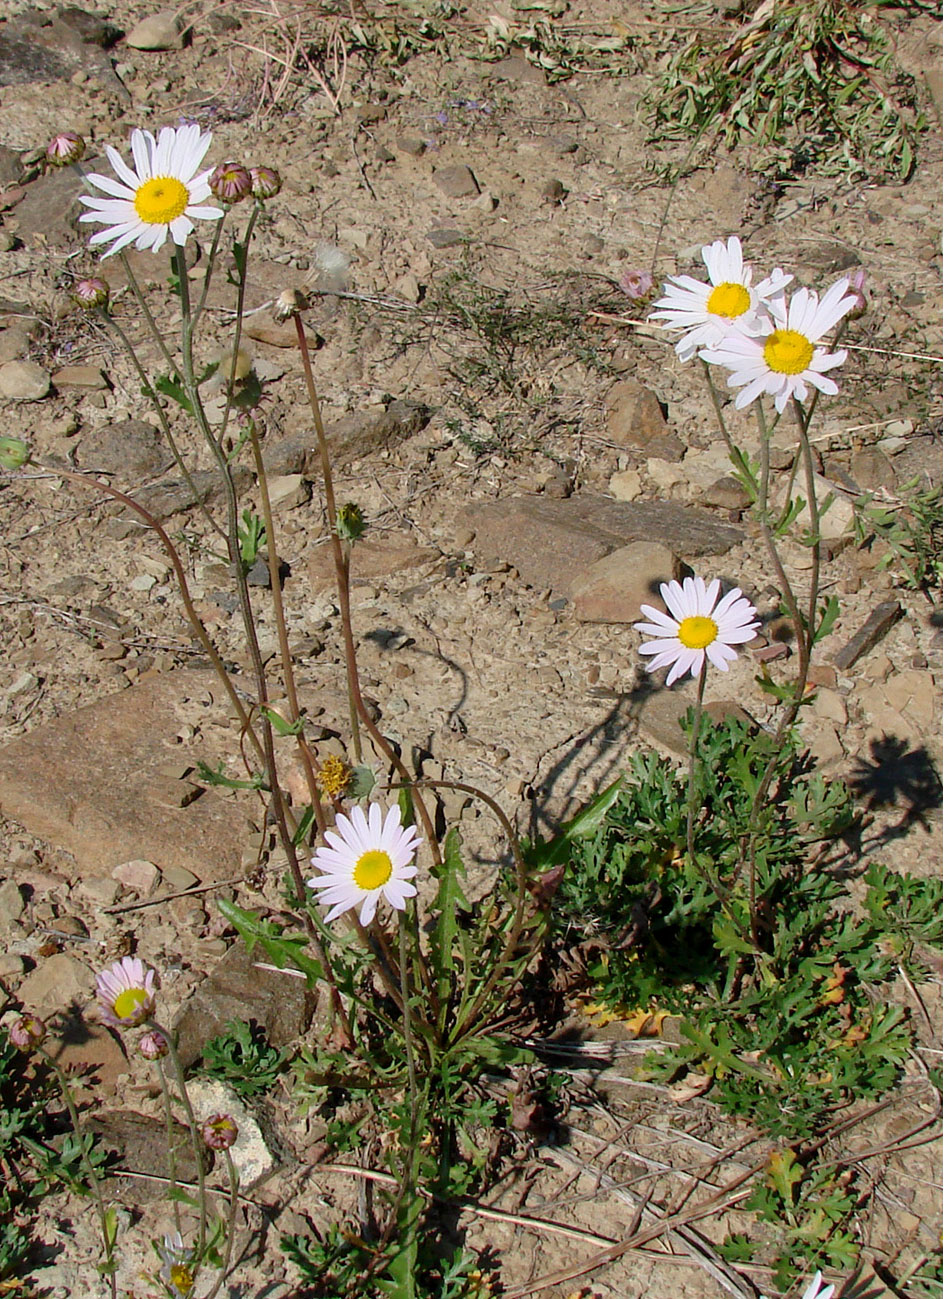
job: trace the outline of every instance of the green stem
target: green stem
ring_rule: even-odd
[[[158,1060],[158,1068],[162,1091],[167,1147],[168,1179],[172,1192],[177,1185],[177,1174],[176,1169],[177,1163],[175,1151],[174,1122],[168,1080],[162,1063]],[[181,1222],[180,1205],[176,1197],[171,1194],[176,1232],[181,1233]]]
[[[172,357],[154,319],[132,269],[124,248],[118,254],[126,273],[133,294],[164,359],[171,375],[178,373],[179,369]]]
[[[146,1024],[148,1028],[161,1034],[166,1039],[168,1047],[168,1057],[171,1061],[179,1094],[179,1099],[184,1111],[191,1137],[192,1148],[195,1160],[199,1209],[198,1238],[194,1272],[194,1280],[202,1264],[206,1240],[207,1212],[204,1160],[204,1150],[196,1118],[187,1090],[183,1068],[171,1033],[156,1021],[149,1019]]]
[[[104,1270],[107,1274],[111,1299],[117,1299],[117,1286],[114,1261],[113,1234],[109,1227],[108,1218],[99,1176],[88,1157],[80,1124],[78,1112],[71,1086],[65,1072],[48,1051],[40,1045],[36,1049],[56,1076],[78,1144],[79,1156],[95,1205],[102,1235],[105,1258]]]
[[[225,1148],[224,1153],[227,1168],[229,1191],[224,1252],[222,1263],[218,1276],[210,1291],[206,1294],[205,1299],[214,1299],[226,1279],[229,1270],[232,1253],[239,1193],[239,1175],[229,1150]]]

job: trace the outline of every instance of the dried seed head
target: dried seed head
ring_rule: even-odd
[[[283,323],[306,309],[308,305],[307,297],[297,289],[287,289],[282,292],[276,300],[273,309],[273,317],[277,323]]]

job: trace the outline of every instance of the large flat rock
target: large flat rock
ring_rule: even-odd
[[[38,837],[75,855],[80,873],[103,876],[125,860],[146,859],[159,867],[184,867],[207,883],[238,874],[249,802],[241,795],[223,796],[212,788],[182,807],[184,783],[167,775],[168,763],[195,765],[201,758],[212,766],[235,742],[235,732],[220,729],[226,717],[223,690],[212,671],[184,669],[136,685],[48,723],[0,750],[0,809]]]
[[[717,521],[711,514],[700,509],[667,502],[623,502],[604,496],[584,494],[561,500],[534,495],[495,501],[475,502],[461,511],[460,520],[475,531],[474,548],[481,557],[515,566],[525,583],[567,595],[575,582],[583,579],[588,568],[615,550],[636,541],[660,542],[682,559],[724,553],[745,538],[741,529]]]

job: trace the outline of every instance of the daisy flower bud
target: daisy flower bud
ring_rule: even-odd
[[[29,462],[30,452],[28,445],[20,439],[9,437],[0,437],[0,467],[10,470],[17,469]]]
[[[54,167],[64,167],[78,162],[84,155],[86,151],[86,144],[82,137],[72,132],[62,132],[53,137],[46,148],[45,155],[47,165]]]
[[[142,1036],[138,1044],[139,1051],[147,1060],[154,1061],[166,1057],[169,1052],[169,1044],[165,1035],[157,1030],[153,1030]]]
[[[126,956],[98,975],[96,982],[96,993],[103,1022],[112,1027],[121,1028],[137,1027],[152,1015],[155,1007],[155,972],[144,965],[140,959]]]
[[[280,294],[273,307],[273,317],[277,323],[283,323],[305,310],[308,304],[307,299],[299,290],[287,289]]]
[[[276,169],[264,166],[250,168],[250,173],[252,185],[252,196],[258,200],[263,201],[278,195],[282,187],[282,180],[280,174]]]
[[[857,268],[850,277],[848,291],[856,300],[856,305],[851,308],[848,314],[850,319],[857,319],[864,315],[868,307],[868,299],[866,295],[865,288],[868,273],[862,268]]]
[[[12,1024],[8,1030],[9,1040],[16,1049],[22,1052],[30,1052],[39,1046],[45,1038],[46,1030],[44,1022],[36,1016],[30,1015],[24,1015]]]
[[[253,185],[250,170],[235,162],[229,161],[217,166],[211,174],[208,182],[212,195],[227,205],[233,205],[252,194]]]
[[[638,268],[629,268],[620,278],[619,287],[627,296],[634,300],[644,300],[650,296],[654,287],[654,280],[652,275],[649,271]]]
[[[90,310],[105,307],[108,303],[110,292],[108,284],[102,279],[95,277],[91,277],[79,281],[73,286],[72,295],[74,301],[82,308]]]
[[[236,1123],[228,1114],[215,1114],[204,1120],[201,1126],[201,1135],[207,1147],[213,1150],[222,1150],[230,1148],[235,1142],[238,1136],[238,1128]]]

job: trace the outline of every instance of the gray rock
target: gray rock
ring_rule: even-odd
[[[581,575],[572,582],[569,594],[579,621],[601,623],[631,623],[641,619],[640,604],[659,602],[659,583],[682,577],[682,567],[670,548],[655,542],[639,541],[618,549],[593,564]]]
[[[273,1046],[282,1047],[294,1042],[309,1029],[317,1004],[317,994],[307,989],[305,981],[284,973],[257,969],[254,962],[267,959],[260,949],[251,957],[241,940],[233,945],[183,1005],[173,1025],[179,1036],[178,1051],[186,1068],[200,1059],[207,1041],[225,1031],[226,1022],[235,1019],[258,1023]]]
[[[681,723],[688,708],[694,705],[694,683],[690,683],[693,688],[693,695],[685,694],[685,688],[676,690],[660,690],[645,700],[638,714],[639,731],[659,747],[678,756],[686,756],[688,752],[688,740]],[[716,722],[732,717],[745,721],[753,720],[740,704],[733,701],[714,701],[705,705],[704,714]]]
[[[742,530],[717,522],[713,516],[697,508],[665,502],[624,502],[590,494],[577,494],[564,501],[535,496],[473,503],[460,512],[459,521],[476,531],[473,547],[477,555],[492,562],[505,562],[515,567],[525,582],[538,589],[549,588],[566,596],[571,584],[592,564],[622,546],[639,541],[661,541],[684,559],[710,554],[722,554],[744,539]]]
[[[188,1094],[198,1123],[219,1114],[226,1114],[234,1120],[238,1129],[238,1137],[228,1152],[238,1173],[240,1186],[244,1191],[256,1184],[274,1169],[277,1161],[268,1148],[259,1125],[247,1106],[230,1087],[220,1081],[209,1079],[195,1079],[188,1082]]]
[[[40,23],[32,19],[29,11],[8,24],[0,34],[0,87],[64,80],[81,71],[100,81],[126,101],[131,97],[115,74],[104,47],[118,31],[106,21],[72,8]]]
[[[422,137],[410,135],[402,135],[397,138],[396,143],[398,150],[414,157],[419,157],[426,151],[426,142]]]
[[[26,246],[34,243],[58,249],[73,248],[85,243],[91,231],[88,226],[80,226],[77,219],[85,209],[78,201],[79,194],[91,192],[75,169],[68,167],[60,170],[50,171],[27,186],[23,197],[17,205],[18,235]],[[89,172],[100,172],[110,170],[104,158],[92,158],[82,162]]]
[[[8,930],[11,922],[18,921],[23,914],[26,906],[25,900],[19,887],[13,879],[9,879],[0,884],[0,931]]]
[[[556,203],[563,201],[567,192],[565,187],[561,181],[557,179],[550,179],[542,184],[541,189],[541,197],[545,202]]]
[[[168,1147],[166,1126],[163,1119],[151,1118],[127,1109],[101,1112],[87,1121],[87,1127],[98,1139],[105,1149],[117,1156],[117,1165],[128,1172],[162,1176],[168,1175]],[[121,1202],[130,1203],[163,1199],[168,1187],[160,1180],[151,1181],[148,1177],[118,1177],[110,1187],[110,1194]],[[172,1126],[176,1175],[179,1181],[192,1183],[196,1180],[197,1168],[190,1132],[185,1125],[175,1121]],[[206,1163],[210,1162],[210,1152],[206,1151]]]
[[[474,197],[480,193],[480,187],[471,169],[466,164],[457,164],[439,168],[435,171],[433,179],[438,189],[449,198],[455,198]]]
[[[30,344],[30,333],[25,326],[11,326],[0,332],[0,364],[23,357],[28,351]]]
[[[719,478],[709,485],[701,494],[700,500],[706,505],[729,510],[745,510],[751,502],[745,487],[736,479],[730,475]]]
[[[19,151],[4,145],[0,145],[0,186],[7,186],[16,184],[20,177],[22,170]]]
[[[510,55],[487,67],[487,73],[491,78],[512,82],[525,82],[545,86],[546,78],[540,68],[520,55]]]
[[[879,641],[902,616],[904,611],[898,601],[890,601],[879,604],[856,633],[834,656],[833,661],[836,667],[842,672],[848,671],[855,662],[876,645]]]
[[[146,18],[136,24],[126,37],[126,43],[130,48],[145,51],[157,51],[179,49],[183,47],[183,34],[175,11],[163,11]]]
[[[75,365],[63,367],[52,376],[52,384],[58,389],[64,387],[71,387],[95,391],[108,390],[109,386],[108,380],[102,370],[96,366]]]
[[[194,508],[194,497],[189,484],[177,479],[149,485],[136,491],[134,497],[160,521]],[[222,499],[224,490],[217,470],[196,470],[191,476],[199,501],[205,504]],[[245,466],[236,465],[232,470],[237,492],[241,494],[253,485],[253,473]]]
[[[608,438],[620,447],[644,449],[647,455],[673,462],[681,460],[685,450],[679,439],[670,431],[659,400],[653,392],[634,379],[623,379],[610,389],[605,398],[606,430]]]
[[[356,459],[365,458],[405,440],[425,428],[432,415],[431,409],[421,403],[397,399],[391,403],[383,413],[355,413],[329,425],[326,430],[333,466],[343,466]],[[283,439],[264,449],[264,461],[267,473],[276,476],[299,474],[311,479],[320,477],[320,459],[315,433],[313,429]]]
[[[154,477],[170,467],[174,460],[160,431],[143,420],[130,419],[92,429],[83,435],[78,445],[78,459],[84,470],[99,469],[118,476],[119,482],[132,483]]]
[[[428,232],[427,239],[437,248],[447,248],[461,245],[467,241],[467,236],[461,231],[454,228],[436,227]]]
[[[888,458],[879,448],[869,447],[854,452],[851,459],[850,471],[855,482],[864,491],[875,491],[883,489],[895,489],[898,474]]]
[[[19,360],[13,360],[0,365],[0,398],[16,401],[29,402],[43,399],[50,392],[50,376],[46,370],[34,362]]]

